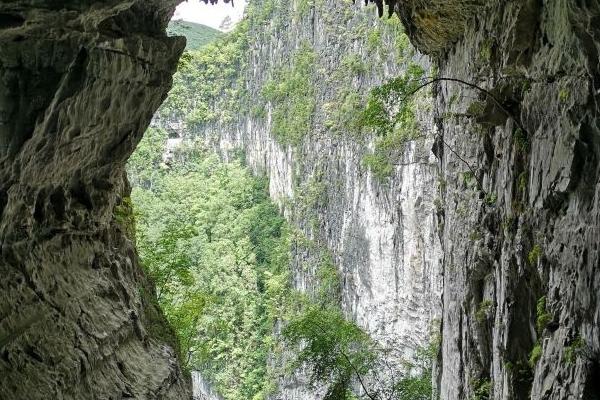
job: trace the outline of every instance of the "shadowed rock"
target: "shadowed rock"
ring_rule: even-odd
[[[120,205],[128,194],[123,165],[142,135],[153,114],[166,95],[185,40],[165,37],[164,30],[177,1],[47,1],[11,1],[0,4],[0,277],[0,399],[183,399],[191,396],[177,362],[175,340],[153,298],[153,288],[141,271],[133,244],[119,215],[127,209]]]

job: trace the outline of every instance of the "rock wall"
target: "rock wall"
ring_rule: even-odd
[[[222,398],[219,394],[214,391],[211,384],[203,378],[202,374],[198,371],[192,371],[191,374],[192,380],[193,396],[193,400],[221,400]]]
[[[237,123],[204,127],[206,138],[227,131],[216,143],[225,153],[228,145],[245,147],[249,164],[270,176],[272,195],[309,237],[327,245],[343,277],[343,303],[346,313],[384,343],[402,345],[402,356],[423,343],[435,318],[440,287],[438,264],[443,266],[442,344],[438,380],[441,398],[548,399],[599,399],[600,365],[599,183],[600,127],[598,122],[600,6],[592,0],[474,0],[413,0],[393,3],[416,47],[436,58],[441,79],[434,86],[435,108],[421,107],[421,128],[430,135],[407,146],[385,185],[376,180],[360,159],[373,145],[372,137],[362,141],[347,135],[326,135],[326,109],[336,84],[327,80],[328,67],[342,65],[346,52],[373,60],[367,69],[353,71],[349,88],[360,93],[403,71],[402,60],[370,51],[356,22],[365,15],[343,2],[295,2],[278,20],[291,23],[277,26],[275,20],[255,29],[248,89],[256,94],[265,78],[261,64],[284,65],[302,41],[310,43],[319,56],[316,110],[310,136],[295,146],[279,144],[269,133],[273,122],[269,105],[263,118],[245,114]],[[132,242],[128,238],[127,185],[123,178],[123,164],[168,90],[177,57],[184,44],[163,34],[174,0],[38,2],[6,1],[0,5],[0,243],[0,398],[35,399],[186,398],[190,395],[177,364],[171,334],[152,298],[152,288],[139,268]],[[315,215],[299,214],[284,206],[312,182],[322,183]],[[310,288],[312,277],[300,268],[304,256],[299,253],[296,286]]]
[[[154,300],[153,288],[140,269],[132,241],[127,237],[131,232],[124,164],[169,89],[176,62],[184,46],[183,39],[167,38],[163,31],[177,1],[38,1],[5,1],[0,4],[0,276],[0,398],[8,400],[35,399],[183,399],[192,396],[177,363],[173,336]]]
[[[446,11],[451,14],[458,3],[475,15],[458,36],[445,36],[432,19],[427,26],[407,8],[400,13],[412,15],[413,37],[422,50],[439,55],[439,77],[460,79],[470,84],[441,81],[436,91],[437,117],[440,135],[438,150],[441,174],[441,234],[444,260],[443,327],[439,385],[442,399],[490,398],[499,399],[600,399],[600,286],[598,240],[600,231],[599,184],[600,127],[598,117],[599,81],[600,5],[593,1],[490,1],[480,5],[470,1],[448,3]],[[418,35],[441,31],[436,47],[424,42]],[[421,14],[435,1],[424,2]]]

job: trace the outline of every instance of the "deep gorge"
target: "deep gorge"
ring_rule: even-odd
[[[348,2],[253,0],[237,29],[195,52],[184,52],[184,40],[164,33],[177,1],[144,1],[26,2],[13,0],[0,4],[0,106],[1,174],[0,399],[178,399],[192,396],[178,329],[167,309],[161,311],[161,289],[131,219],[138,189],[154,179],[145,175],[149,151],[160,159],[166,135],[182,142],[162,172],[176,173],[180,161],[196,155],[193,145],[219,156],[181,165],[207,171],[229,171],[253,188],[240,190],[262,204],[257,218],[295,232],[288,252],[270,244],[258,259],[275,260],[289,268],[284,299],[297,292],[322,305],[323,288],[337,287],[324,295],[337,311],[307,314],[343,329],[353,351],[363,334],[382,347],[394,349],[392,363],[415,360],[432,341],[438,346],[431,356],[434,399],[600,399],[599,165],[600,5],[596,0],[449,1],[425,0],[365,5]],[[270,377],[271,385],[255,398],[322,399],[328,386],[314,389],[306,369]],[[302,347],[285,347],[260,356],[265,369],[272,369],[302,353]],[[280,315],[273,314],[256,337],[279,337],[286,324]],[[340,380],[358,395],[368,396],[350,367],[351,380]],[[138,167],[128,183],[124,164],[151,125],[130,164]],[[210,204],[201,192],[212,184],[197,178],[198,210]],[[292,337],[312,341],[292,322]],[[222,262],[201,269],[207,281]],[[267,228],[259,237],[286,237]],[[153,132],[163,136],[148,151]],[[377,16],[389,6],[391,19]]]

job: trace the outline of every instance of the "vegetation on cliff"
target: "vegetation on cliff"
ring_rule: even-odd
[[[360,40],[369,56],[367,60],[359,50],[332,61],[307,40],[286,51],[286,62],[266,66],[258,78],[247,68],[256,53],[255,38],[279,31],[288,18],[304,18],[316,7],[332,20],[331,29],[338,29],[323,2],[301,2],[295,10],[288,10],[281,0],[252,1],[245,19],[233,31],[198,49],[188,47],[181,59],[173,88],[157,115],[157,125],[182,124],[186,138],[173,154],[165,158],[166,131],[150,128],[130,160],[128,171],[134,188],[131,196],[136,218],[136,239],[141,261],[156,284],[160,304],[176,332],[186,368],[200,371],[225,399],[266,399],[284,376],[299,368],[311,372],[312,385],[326,389],[326,400],[352,399],[364,391],[378,399],[423,399],[431,397],[431,355],[416,358],[416,364],[395,364],[387,359],[390,349],[383,349],[341,311],[341,279],[326,245],[299,228],[310,219],[309,230],[318,228],[317,208],[325,201],[323,183],[318,175],[298,185],[295,197],[290,199],[289,218],[300,227],[287,223],[269,198],[265,179],[253,177],[240,156],[226,164],[207,148],[199,134],[208,124],[223,129],[234,126],[242,116],[261,122],[270,121],[270,132],[279,144],[300,148],[310,136],[325,129],[327,135],[342,135],[362,143],[372,141],[372,149],[364,152],[364,165],[383,181],[389,176],[405,142],[417,136],[413,101],[396,107],[399,95],[424,73],[411,63],[405,75],[372,90],[359,79],[370,69],[380,68],[387,59],[401,60],[410,54],[408,43],[397,19],[372,26],[345,7],[342,18],[351,30],[328,33],[348,35],[343,40]],[[292,289],[292,254],[308,254],[301,267],[315,281],[301,292]],[[379,44],[390,37],[396,40],[392,49],[385,49]],[[394,373],[382,376],[378,371],[382,368]],[[283,356],[283,349],[296,354]]]
[[[135,185],[131,195],[135,219],[136,241],[142,264],[154,280],[159,303],[177,334],[184,365],[188,369],[200,370],[225,399],[264,399],[276,389],[276,374],[290,373],[290,368],[309,367],[314,385],[327,387],[327,400],[353,399],[357,380],[366,379],[362,390],[380,393],[377,398],[421,399],[431,395],[431,357],[422,359],[411,373],[403,373],[388,364],[401,378],[395,381],[374,380],[375,373],[386,361],[386,350],[381,348],[358,326],[345,318],[339,308],[339,275],[327,252],[288,224],[268,197],[266,180],[254,177],[237,159],[225,164],[199,142],[183,144],[166,163],[162,161],[166,131],[150,128],[129,163],[129,177]],[[303,294],[291,288],[290,249],[303,246],[315,253],[315,287]],[[284,344],[299,351],[289,365],[275,365]],[[283,337],[277,333],[277,325],[284,325]],[[394,393],[409,394],[414,397],[395,397]]]
[[[231,126],[249,117],[263,124],[268,123],[273,136],[280,144],[301,147],[307,139],[322,132],[332,135],[342,135],[361,142],[373,141],[373,147],[363,155],[363,165],[383,183],[391,176],[408,142],[422,136],[415,115],[416,103],[411,99],[400,99],[401,85],[406,89],[417,83],[425,71],[412,62],[413,50],[398,18],[373,23],[367,18],[356,14],[347,3],[333,12],[323,1],[303,1],[291,9],[289,5],[279,0],[255,0],[248,5],[246,17],[233,31],[201,49],[188,51],[183,55],[173,88],[160,113],[161,117],[183,121],[191,134],[198,132],[208,125]],[[279,49],[282,61],[264,65],[261,71],[248,70],[248,65],[253,59],[264,55],[265,49],[259,44],[281,34],[290,19],[308,18],[310,9],[328,22],[326,35],[339,35],[341,42],[355,42],[354,50],[338,58],[314,47],[314,43],[304,40]],[[365,85],[361,79],[366,73],[385,69],[388,62],[400,66],[401,75],[372,90],[373,84]],[[390,42],[392,46],[382,46],[383,42]]]

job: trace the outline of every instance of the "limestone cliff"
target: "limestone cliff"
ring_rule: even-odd
[[[342,279],[341,304],[348,318],[355,321],[392,353],[391,359],[396,362],[411,359],[416,349],[428,344],[441,311],[441,249],[436,230],[436,194],[438,170],[432,148],[437,127],[433,122],[431,97],[424,90],[417,99],[414,138],[386,153],[389,170],[379,175],[364,162],[373,153],[379,139],[376,135],[354,127],[370,91],[390,79],[403,76],[412,64],[429,69],[429,61],[411,47],[398,20],[380,20],[374,8],[334,1],[290,2],[254,0],[250,4],[244,34],[249,42],[239,64],[240,73],[211,100],[200,118],[194,118],[194,110],[204,109],[196,93],[204,78],[195,79],[194,67],[186,68],[177,78],[178,86],[190,85],[183,93],[177,86],[155,119],[154,124],[167,129],[172,137],[201,138],[209,143],[226,159],[243,151],[245,162],[259,175],[268,175],[271,196],[281,207],[284,213],[319,249],[301,246],[293,250],[293,287],[310,293],[318,280],[316,268],[325,252],[330,253]],[[283,378],[278,398],[289,400],[317,398],[304,376]],[[281,111],[285,106],[269,99],[269,90],[281,91],[290,104],[285,112],[294,116],[288,119]],[[307,119],[298,111],[302,106],[311,110]],[[189,102],[189,113],[183,112]]]
[[[246,162],[258,173],[266,173],[269,177],[271,196],[282,205],[285,214],[299,225],[309,237],[324,245],[332,254],[343,280],[342,303],[349,317],[389,347],[398,347],[400,354],[409,356],[415,348],[427,343],[439,296],[439,244],[434,230],[436,174],[435,157],[431,151],[434,126],[427,110],[430,99],[422,99],[419,131],[427,137],[407,145],[393,161],[393,170],[388,177],[380,179],[364,164],[364,154],[369,154],[376,138],[372,136],[361,137],[342,122],[336,127],[332,116],[348,97],[344,90],[363,96],[388,79],[403,74],[408,64],[415,61],[427,64],[409,46],[397,52],[369,50],[366,35],[371,30],[381,30],[382,41],[399,39],[391,37],[396,31],[377,19],[375,10],[330,2],[315,5],[303,17],[291,19],[292,23],[280,31],[250,30],[256,37],[249,68],[254,74],[246,78],[251,97],[260,98],[264,86],[277,70],[289,63],[299,48],[309,46],[315,54],[314,112],[309,130],[298,145],[283,143],[273,132],[274,105],[266,103],[264,116],[245,115],[232,126],[219,124],[194,132],[218,142],[217,147],[226,153],[237,147],[244,149]],[[302,267],[302,261],[311,255],[297,253],[295,286],[300,289],[311,288],[316,277]],[[354,70],[348,66],[350,59],[359,64]],[[349,112],[356,115],[361,111],[357,108]]]
[[[191,397],[176,359],[176,347],[162,314],[153,300],[153,290],[139,266],[130,232],[124,163],[145,130],[153,114],[166,95],[184,40],[166,37],[164,29],[177,1],[63,1],[3,1],[0,5],[0,225],[0,399],[182,399]]]
[[[443,205],[440,232],[444,256],[443,329],[439,385],[442,399],[488,398],[501,399],[600,399],[600,284],[598,242],[600,226],[599,185],[600,126],[598,121],[600,6],[597,1],[524,1],[468,1],[401,3],[399,13],[409,20],[411,36],[422,50],[438,55],[440,77],[460,79],[478,87],[442,80],[436,91],[437,122],[442,140],[452,147],[440,146],[437,153],[443,184],[440,193]],[[440,9],[453,20],[458,9],[474,16],[454,36],[445,34],[442,18],[421,19],[431,7]]]
[[[438,264],[443,274],[443,311],[437,385],[442,399],[486,398],[505,399],[533,399],[598,398],[600,391],[600,305],[598,297],[599,177],[598,107],[600,6],[595,1],[421,1],[391,2],[416,48],[429,55],[438,69],[428,88],[433,88],[434,110],[420,104],[420,127],[430,138],[412,141],[401,154],[386,185],[376,181],[361,159],[374,145],[372,140],[360,141],[348,136],[349,121],[331,115],[349,105],[336,94],[335,67],[343,65],[342,56],[353,52],[362,61],[369,53],[359,34],[351,37],[352,18],[345,20],[334,4],[296,1],[287,10],[292,16],[290,25],[277,25],[277,17],[261,24],[254,32],[245,89],[249,98],[260,98],[265,83],[277,75],[277,65],[293,64],[294,54],[307,43],[316,53],[315,113],[309,137],[284,141],[276,127],[282,118],[270,105],[240,111],[232,123],[207,122],[194,131],[210,139],[225,154],[237,146],[245,149],[248,163],[271,178],[271,193],[309,236],[326,244],[344,277],[343,302],[347,313],[377,337],[397,340],[409,349],[416,337],[424,337],[426,323],[434,317]],[[371,54],[372,65],[348,73],[351,90],[359,93],[403,72],[402,59],[383,60]],[[309,198],[315,215],[299,214],[286,199]],[[311,277],[298,268],[296,287],[309,288]],[[302,398],[301,383],[289,389]],[[393,38],[382,41],[392,48]]]

